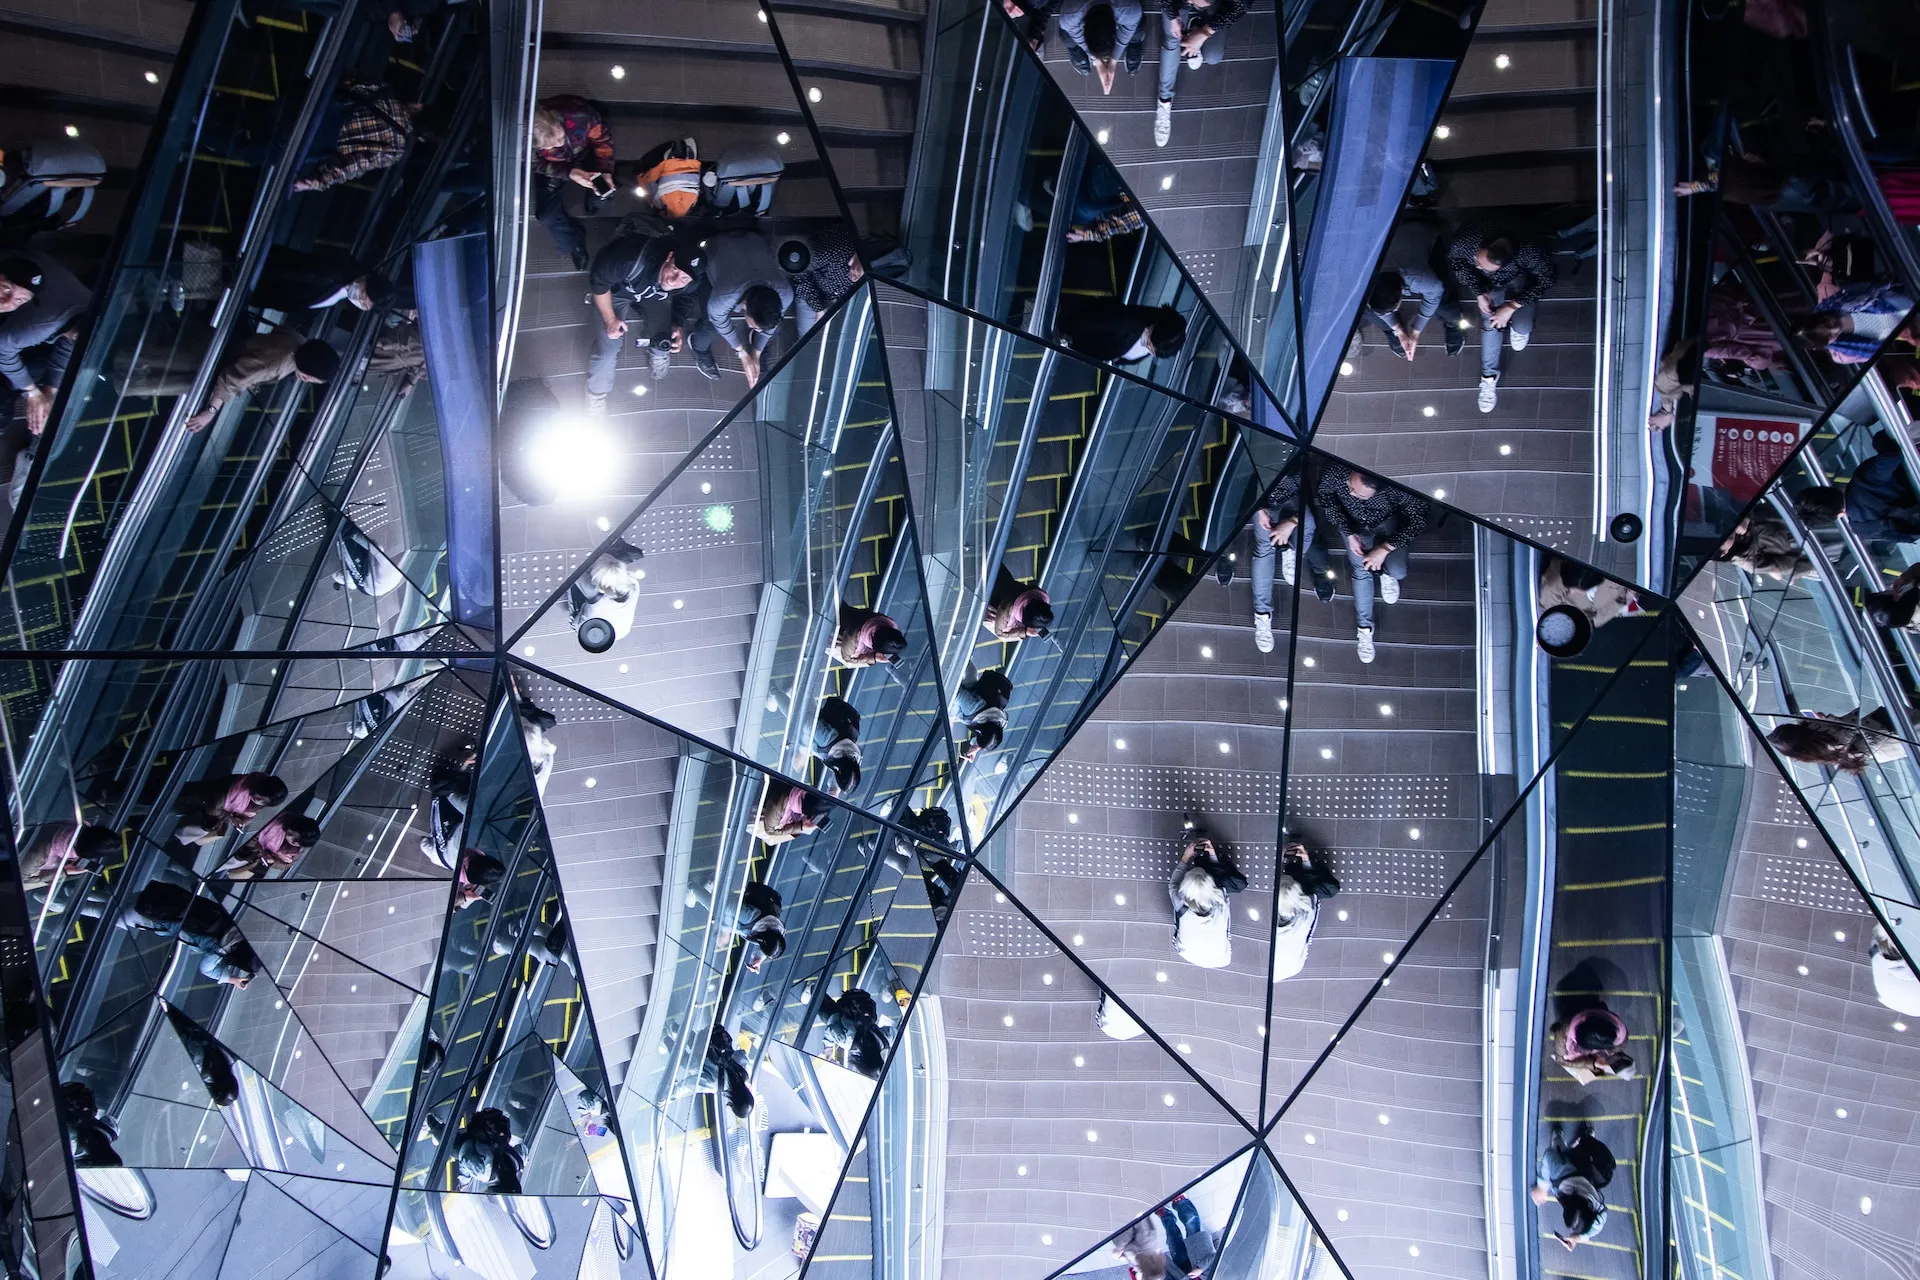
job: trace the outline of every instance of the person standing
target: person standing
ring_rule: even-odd
[[[1300,500],[1301,478],[1296,470],[1276,481],[1254,514],[1251,574],[1252,580],[1254,640],[1258,652],[1270,653],[1274,646],[1272,623],[1274,578],[1276,559],[1286,585],[1295,584],[1300,550],[1304,546],[1308,564],[1317,585],[1326,577],[1326,553],[1315,541],[1317,526],[1311,507]],[[1223,582],[1231,580],[1231,562],[1222,557]]]
[[[1491,223],[1473,223],[1461,229],[1447,245],[1447,268],[1463,306],[1468,297],[1476,300],[1482,332],[1480,378],[1477,403],[1480,412],[1489,413],[1496,407],[1503,333],[1516,353],[1527,346],[1540,299],[1553,288],[1558,278],[1552,255],[1544,242]]]
[[[587,270],[589,262],[584,225],[565,208],[564,193],[570,184],[586,189],[589,213],[614,192],[614,144],[611,130],[596,106],[587,100],[569,95],[559,95],[541,100],[535,107],[532,123],[533,215],[547,229],[559,251],[568,256],[575,271]]]
[[[1421,334],[1445,301],[1446,286],[1432,264],[1438,246],[1436,228],[1426,221],[1410,220],[1401,223],[1393,232],[1365,300],[1364,319],[1385,333],[1389,348],[1406,360],[1413,360]],[[1446,348],[1451,354],[1462,346],[1457,326],[1446,331]],[[1411,321],[1405,317],[1405,305],[1410,301],[1416,304]]]
[[[1245,889],[1249,881],[1232,860],[1231,853],[1219,847],[1203,829],[1192,829],[1169,879],[1169,894],[1175,916],[1174,948],[1178,956],[1199,967],[1222,968],[1231,962],[1229,896]]]
[[[667,327],[656,331],[648,342],[651,377],[657,380],[667,375],[672,355],[687,346],[701,375],[716,380],[720,372],[711,351],[716,332],[705,317],[702,297],[706,260],[701,250],[669,235],[652,236],[628,235],[615,239],[593,256],[588,286],[598,325],[588,369],[586,408],[590,417],[604,416],[617,369],[621,345],[632,324],[641,322],[643,304],[666,299],[670,308]]]
[[[763,356],[787,310],[793,306],[795,294],[791,276],[781,267],[773,244],[765,235],[750,230],[714,234],[707,243],[707,268],[709,291],[706,306],[708,324],[733,348],[751,389],[761,381]]]
[[[348,82],[342,86],[346,105],[330,153],[290,185],[293,192],[317,192],[399,163],[413,134],[422,103],[406,103],[384,85]]]
[[[1330,462],[1323,465],[1315,495],[1322,515],[1344,543],[1352,575],[1359,659],[1365,664],[1374,661],[1374,586],[1378,576],[1381,600],[1390,605],[1400,600],[1400,583],[1409,569],[1408,544],[1426,528],[1431,507],[1427,500],[1360,470]]]
[[[1538,1177],[1530,1193],[1534,1203],[1543,1207],[1556,1201],[1561,1209],[1562,1228],[1552,1232],[1569,1252],[1600,1234],[1608,1215],[1603,1192],[1613,1176],[1616,1162],[1613,1153],[1595,1134],[1591,1125],[1583,1121],[1576,1127],[1573,1144],[1565,1143],[1559,1122],[1553,1123],[1549,1143],[1539,1159]]]
[[[29,441],[16,458],[9,488],[12,503],[18,508],[55,400],[73,354],[79,320],[90,300],[90,291],[76,277],[44,253],[9,255],[0,259],[0,377],[0,425],[10,422],[16,402],[24,398]]]
[[[1137,70],[1143,54],[1139,34],[1144,9],[1139,0],[1067,0],[1060,9],[1059,27],[1070,63],[1080,75],[1092,74],[1098,79],[1103,95],[1111,94],[1119,62],[1123,55],[1129,72]]]

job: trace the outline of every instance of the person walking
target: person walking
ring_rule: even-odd
[[[861,608],[842,601],[838,607],[836,630],[830,644],[830,657],[840,665],[856,668],[895,663],[906,648],[906,638],[893,618],[874,610]]]
[[[1124,302],[1111,297],[1086,298],[1075,296],[1062,301],[1056,321],[1054,340],[1093,360],[1127,365],[1150,358],[1173,359],[1184,347],[1188,329],[1187,318],[1171,306],[1154,307]]]
[[[858,710],[843,698],[831,695],[822,699],[817,711],[809,751],[832,781],[827,785],[833,794],[843,795],[858,787],[862,774],[862,754],[860,742],[862,719]]]
[[[796,784],[783,784],[770,778],[765,785],[762,802],[749,826],[750,833],[769,846],[776,847],[803,835],[825,830],[832,824],[832,807],[823,797]]]
[[[1463,305],[1471,297],[1477,304],[1482,335],[1478,409],[1488,414],[1496,407],[1503,337],[1517,353],[1527,347],[1540,299],[1553,288],[1558,278],[1552,255],[1545,243],[1502,225],[1482,222],[1463,227],[1448,244],[1446,259],[1452,283]]]
[[[757,880],[746,884],[736,915],[733,933],[745,948],[745,966],[749,972],[759,973],[765,961],[779,958],[787,948],[786,934],[781,915],[784,905],[783,896],[769,885]]]
[[[780,265],[775,249],[768,236],[756,231],[734,231],[713,235],[707,242],[707,274],[710,285],[705,310],[711,328],[733,348],[751,389],[761,381],[763,355],[795,297],[792,278]]]
[[[1012,686],[1003,669],[996,666],[977,673],[969,663],[967,674],[955,695],[955,716],[966,725],[967,733],[960,746],[959,754],[963,761],[975,761],[982,753],[997,750],[1005,739]]]
[[[1549,1027],[1553,1059],[1583,1086],[1599,1079],[1631,1080],[1637,1075],[1633,1060],[1624,1050],[1628,1040],[1628,1030],[1623,1020],[1609,1009],[1603,1000],[1595,1000],[1594,1004]]]
[[[1055,619],[1048,593],[1035,583],[1022,582],[1003,563],[997,570],[994,584],[983,612],[982,625],[999,641],[1016,641],[1028,637],[1043,638],[1048,635]]]
[[[1345,546],[1351,572],[1356,618],[1357,653],[1362,664],[1374,661],[1374,589],[1377,576],[1381,600],[1390,606],[1401,598],[1400,584],[1410,568],[1408,545],[1426,528],[1431,508],[1427,500],[1359,469],[1329,462],[1323,465],[1316,492],[1320,513]]]
[[[37,251],[0,257],[0,377],[0,424],[10,420],[17,400],[25,399],[28,432],[37,440],[44,429],[73,353],[79,319],[91,301],[91,292],[79,279],[47,254]]]
[[[640,565],[645,553],[620,537],[611,546],[596,556],[585,575],[568,586],[567,615],[581,647],[589,653],[602,653],[631,630],[637,609],[639,584],[646,576]]]

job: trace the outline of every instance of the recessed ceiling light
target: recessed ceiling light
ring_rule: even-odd
[[[1382,959],[1383,963],[1391,964],[1395,958],[1395,952],[1391,951],[1382,952]]]
[[[1099,1140],[1099,1135],[1097,1130],[1090,1129],[1086,1131],[1086,1138],[1089,1143],[1097,1143]]]
[[[1498,451],[1501,456],[1509,456],[1513,450],[1511,444],[1501,444]]]
[[[1907,1024],[1903,1021],[1896,1021],[1892,1024],[1892,1028],[1897,1032],[1904,1032],[1908,1029]]]
[[[1125,906],[1127,900],[1125,894],[1115,894],[1114,897],[1115,904],[1118,906]]]
[[[1251,920],[1257,921],[1260,917],[1259,912],[1257,908],[1248,908],[1246,911],[1247,917]]]
[[[1006,896],[1003,892],[996,891],[994,896],[996,903],[1003,904],[1007,901]]]
[[[817,104],[822,100],[823,95],[821,90],[817,85],[809,88],[807,94],[809,102]]]
[[[1017,1175],[1023,1177],[1028,1175],[1028,1166],[1021,1164],[1016,1169]]]
[[[1068,824],[1078,824],[1080,818],[1077,812],[1070,812],[1067,816]]]
[[[1343,361],[1339,367],[1339,371],[1342,376],[1350,376],[1354,371],[1354,367],[1351,362]],[[1464,320],[1461,326],[1465,326]]]
[[[1042,981],[1043,985],[1052,985],[1055,977],[1050,973],[1042,973]]]
[[[584,781],[583,785],[588,789],[592,789],[597,788],[597,777],[588,776]]]
[[[1408,1245],[1408,1251],[1409,1255],[1416,1258],[1420,1256],[1420,1248],[1416,1245]]]
[[[1115,745],[1117,750],[1124,751],[1128,749],[1126,740],[1123,738],[1115,740]]]
[[[535,645],[528,644],[523,647],[523,652],[524,656],[531,657],[535,656],[536,650]]]
[[[1218,750],[1223,754],[1229,754],[1231,751],[1230,743],[1223,741],[1218,744]]]
[[[1847,937],[1846,932],[1837,929],[1834,933],[1835,941],[1844,943]]]
[[[1324,747],[1320,749],[1320,755],[1323,760],[1331,760],[1334,755],[1333,749]]]
[[[1390,1117],[1387,1113],[1383,1112],[1378,1114],[1377,1118],[1379,1125],[1390,1125]]]
[[[1410,839],[1417,840],[1421,839],[1421,829],[1417,827],[1411,827],[1408,833]]]
[[[1447,491],[1442,488],[1438,488],[1432,491],[1434,499],[1445,500]]]
[[[1095,135],[1097,143],[1104,146],[1108,143],[1110,136],[1110,131],[1105,128],[1101,128]]]
[[[1344,1222],[1348,1220],[1349,1214],[1347,1209],[1342,1208],[1337,1210],[1336,1216],[1338,1220]]]
[[[147,83],[151,85],[157,85],[160,81],[159,73],[149,70],[144,73],[144,78]]]
[[[757,10],[757,19],[763,24],[768,23],[768,17],[767,12],[763,9]]]
[[[624,79],[626,72],[623,66],[616,64],[610,68],[610,75],[617,80]]]
[[[1809,967],[1803,964],[1796,967],[1797,973],[1801,976],[1808,976],[1810,972]]]
[[[1044,1233],[1041,1236],[1041,1241],[1043,1245],[1050,1246],[1053,1242],[1052,1234]]]
[[[1164,191],[1170,190],[1174,183],[1174,179],[1173,175],[1169,174],[1162,177],[1160,183],[1160,189]]]
[[[1873,1208],[1873,1202],[1870,1196],[1862,1196],[1859,1203],[1860,1212],[1864,1215],[1871,1213]]]
[[[678,599],[678,598],[672,601],[672,608],[676,610],[680,610],[684,608],[684,599]]]
[[[777,144],[783,146],[788,145],[791,141],[791,135],[786,131],[782,131],[776,134],[776,140]]]
[[[72,138],[77,138],[81,135],[77,126],[70,124],[66,126],[64,131],[67,137]]]
[[[1202,658],[1210,659],[1214,656],[1212,647],[1203,645],[1200,650]]]
[[[1311,656],[1307,656],[1302,659],[1304,666],[1311,668],[1317,666],[1317,660]]]
[[[650,393],[647,384],[642,383],[635,385],[632,389],[632,394],[637,397],[643,397]]]
[[[1006,1027],[1012,1027],[1016,1023],[1014,1018],[1011,1014],[1003,1015],[1002,1023]]]
[[[1393,713],[1393,709],[1390,703],[1382,703],[1378,705],[1379,714],[1383,716],[1391,716]]]
[[[1082,1068],[1086,1065],[1084,1056],[1076,1055],[1073,1060],[1074,1064],[1077,1068]]]
[[[1164,970],[1158,970],[1155,976],[1157,982],[1164,983],[1168,981],[1168,973]]]
[[[610,519],[605,516],[598,516],[595,521],[596,527],[602,531],[609,531],[611,527]]]
[[[1085,942],[1084,935],[1080,934],[1075,934],[1072,939],[1072,945],[1078,947],[1083,946]]]
[[[1190,1055],[1192,1052],[1192,1046],[1186,1042],[1181,1042],[1176,1047],[1180,1053]]]
[[[711,482],[702,482],[700,487],[703,495],[712,493],[712,486]]]
[[[1497,69],[1504,70],[1509,69],[1511,65],[1511,58],[1507,53],[1502,53],[1495,56],[1494,63]]]
[[[1837,1118],[1844,1119],[1848,1117],[1848,1110],[1843,1107],[1835,1107],[1835,1115]]]
[[[1808,844],[1807,840],[1804,838],[1797,838],[1795,843],[1797,848],[1806,848]],[[1705,616],[1703,612],[1701,616]]]
[[[636,184],[632,191],[637,198],[646,198],[647,194],[647,190],[644,185]]]
[[[1435,406],[1431,405],[1422,406],[1421,412],[1423,417],[1430,418],[1436,416],[1437,410]]]
[[[1436,126],[1434,133],[1435,137],[1443,140],[1449,138],[1451,134],[1451,129],[1449,125],[1443,123]]]
[[[622,674],[627,674],[629,671],[629,664],[623,663],[619,665],[618,671]]]
[[[1346,921],[1349,917],[1349,914],[1347,910],[1343,908],[1337,912],[1337,918],[1342,921]]]
[[[1308,1145],[1314,1145],[1318,1142],[1315,1134],[1308,1132],[1303,1137],[1304,1142]]]
[[[1176,1103],[1175,1095],[1171,1093],[1163,1094],[1163,1102],[1166,1107],[1173,1107]]]

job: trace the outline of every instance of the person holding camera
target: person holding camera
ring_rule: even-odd
[[[610,127],[593,104],[579,97],[560,95],[537,102],[532,123],[534,217],[548,229],[558,249],[569,257],[575,271],[587,271],[590,261],[583,224],[565,208],[564,193],[569,182],[590,191],[589,211],[614,193],[614,146]]]

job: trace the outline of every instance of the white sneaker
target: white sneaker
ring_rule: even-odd
[[[1479,382],[1477,402],[1480,413],[1491,413],[1496,406],[1497,400],[1497,387],[1498,375],[1482,377]]]
[[[1289,585],[1294,585],[1296,581],[1297,564],[1296,549],[1291,546],[1280,549],[1280,567],[1284,582]]]
[[[1513,351],[1523,351],[1528,344],[1530,335],[1510,327],[1507,331],[1509,344]]]
[[[1274,639],[1270,613],[1254,613],[1254,642],[1257,650],[1262,653],[1270,653],[1274,648]]]
[[[1197,51],[1186,55],[1183,62],[1188,70],[1197,70],[1201,67],[1203,60],[1202,54]]]
[[[1153,132],[1156,147],[1165,147],[1170,139],[1171,123],[1171,101],[1162,100],[1157,103]]]
[[[1357,651],[1359,659],[1363,664],[1369,664],[1374,661],[1375,651],[1372,628],[1361,627],[1357,629]]]
[[[605,417],[607,412],[607,395],[588,392],[586,396],[585,406],[586,416],[596,419]]]
[[[1401,596],[1400,581],[1386,574],[1382,573],[1377,575],[1379,591],[1382,602],[1389,605],[1397,603]]]

